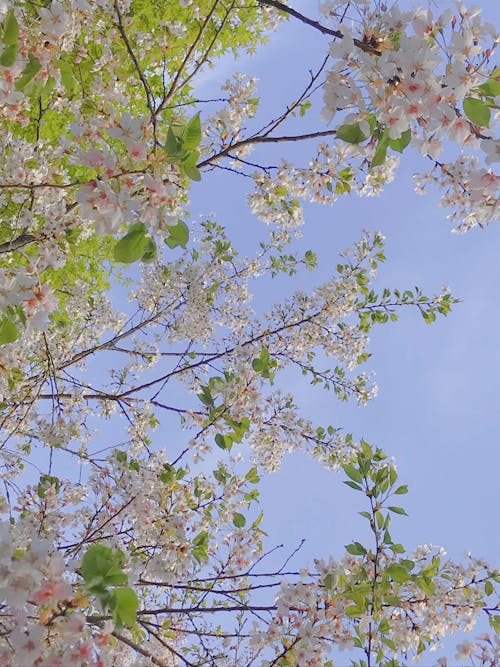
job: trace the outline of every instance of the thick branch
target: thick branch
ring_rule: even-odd
[[[38,239],[34,235],[24,232],[16,238],[10,240],[1,244],[0,245],[0,253],[5,253],[12,252],[21,248],[37,240]]]
[[[200,168],[212,164],[213,161],[227,156],[232,152],[243,146],[261,143],[270,143],[293,142],[319,138],[321,137],[332,136],[336,134],[336,130],[324,130],[326,131],[321,131],[298,135],[293,135],[273,137],[269,136],[255,136],[236,142],[214,155],[198,163],[196,167]]]

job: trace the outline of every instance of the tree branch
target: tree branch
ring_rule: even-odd
[[[311,19],[292,8],[277,0],[257,0],[258,3],[262,5],[273,7],[290,15],[302,22],[314,28],[324,34],[332,36],[341,40],[345,35],[339,30],[334,30],[322,25],[317,21]],[[358,39],[354,39],[354,44],[363,51],[377,55],[382,53],[369,43]]]

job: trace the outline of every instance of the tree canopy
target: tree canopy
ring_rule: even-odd
[[[338,649],[357,667],[396,667],[438,646],[441,639],[459,630],[469,632],[480,615],[488,619],[492,633],[457,645],[456,657],[492,667],[500,657],[499,571],[474,555],[464,562],[449,560],[440,548],[425,545],[410,553],[398,540],[390,520],[406,513],[399,497],[408,491],[389,453],[331,423],[313,424],[284,380],[288,371],[331,392],[339,400],[364,404],[377,394],[374,379],[362,367],[370,356],[369,333],[409,309],[430,324],[450,311],[457,300],[445,289],[430,297],[417,287],[379,289],[373,284],[379,265],[385,261],[383,235],[367,231],[348,251],[341,248],[329,279],[307,293],[300,278],[317,264],[315,249],[296,254],[292,243],[305,221],[303,202],[331,204],[344,195],[373,196],[395,178],[400,154],[414,150],[428,166],[416,179],[417,190],[437,189],[456,232],[485,227],[498,218],[500,71],[492,62],[498,35],[480,13],[457,2],[437,12],[373,0],[327,0],[307,10],[276,0],[15,0],[0,4],[0,401],[2,494],[0,498],[0,667],[151,666],[327,667],[339,664]],[[332,481],[353,489],[353,514],[360,510],[372,538],[347,544],[344,552],[302,567],[290,556],[276,566],[258,489],[262,478],[278,469],[289,451],[303,451],[331,471]],[[297,94],[277,113],[260,97],[252,74],[231,77],[208,99],[199,98],[200,82],[205,73],[276,38],[290,20],[326,39],[321,65],[296,74]],[[198,220],[190,210],[191,188],[209,185],[216,171],[248,181],[248,207],[264,223],[253,253],[237,252],[238,222],[226,226],[209,214]],[[259,280],[270,293],[278,276],[288,279],[289,293],[266,312],[251,300]],[[299,142],[309,148],[308,164],[295,164],[292,147]]]

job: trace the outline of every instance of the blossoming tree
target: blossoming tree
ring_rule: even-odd
[[[406,513],[395,498],[408,491],[383,451],[332,426],[311,424],[279,378],[287,367],[332,390],[338,399],[364,403],[375,394],[371,377],[358,368],[368,358],[368,332],[410,307],[430,322],[448,312],[454,300],[446,291],[429,298],[418,290],[373,289],[371,282],[384,257],[382,236],[366,233],[341,259],[330,279],[309,293],[293,290],[293,276],[316,265],[312,250],[299,257],[288,247],[303,221],[301,201],[332,203],[345,193],[376,194],[393,178],[400,153],[416,149],[427,159],[428,171],[417,178],[417,187],[437,186],[459,232],[498,218],[498,177],[492,170],[500,155],[495,129],[500,103],[500,71],[490,61],[498,37],[478,12],[457,4],[438,15],[368,0],[325,1],[317,14],[306,15],[279,0],[44,0],[0,2],[0,208],[0,417],[1,423],[0,666],[301,666],[333,665],[336,649],[347,649],[353,664],[397,666],[459,629],[470,631],[478,615],[487,615],[494,634],[500,627],[499,572],[477,558],[461,564],[447,560],[439,549],[426,547],[409,554],[391,533],[391,516]],[[270,561],[258,491],[261,476],[277,469],[291,449],[312,455],[357,492],[372,539],[347,545],[346,551],[297,571]],[[238,75],[210,100],[197,99],[198,76],[225,55],[255,50],[287,21],[329,36],[329,49],[319,69],[305,74],[303,87],[281,112],[260,124],[254,78]],[[190,182],[210,183],[211,172],[223,169],[252,178],[249,207],[265,224],[257,254],[243,258],[234,249],[229,231],[210,217],[196,223],[189,216]],[[290,276],[290,296],[262,315],[250,306],[250,286],[256,278],[271,281],[278,273]],[[460,643],[457,654],[493,666],[500,652],[492,634],[475,643]],[[269,149],[285,156],[288,144],[301,141],[311,149],[307,167],[284,160],[275,167],[265,166]],[[323,355],[333,358],[332,370],[322,370]],[[321,124],[312,112],[322,105]]]

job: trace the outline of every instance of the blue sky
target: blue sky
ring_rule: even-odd
[[[427,294],[437,292],[444,283],[461,300],[446,319],[441,318],[432,326],[426,325],[416,311],[403,314],[398,323],[378,328],[372,337],[370,367],[376,371],[380,395],[364,408],[339,403],[332,395],[297,378],[293,388],[306,415],[321,424],[330,423],[382,447],[386,453],[396,457],[401,483],[408,483],[411,492],[404,499],[410,517],[395,521],[394,534],[409,548],[422,543],[441,544],[453,558],[460,558],[467,548],[500,567],[500,532],[498,528],[498,496],[500,412],[500,350],[498,332],[500,325],[500,224],[463,235],[452,234],[446,210],[437,207],[438,195],[433,191],[426,197],[415,195],[411,173],[426,166],[420,156],[404,156],[395,180],[379,198],[342,197],[331,207],[306,206],[306,224],[298,247],[318,252],[319,267],[311,276],[304,277],[301,287],[316,284],[329,277],[339,251],[356,241],[363,228],[378,229],[386,236],[387,261],[379,273],[378,287],[422,287]],[[366,534],[362,519],[356,515],[362,498],[341,484],[341,478],[325,471],[313,462],[294,454],[287,459],[281,471],[264,481],[263,504],[272,544],[285,543],[292,548],[305,537],[302,559],[333,553],[340,555],[345,544]],[[327,46],[327,40],[312,29],[293,22],[256,57],[224,62],[222,69],[206,75],[200,93],[213,95],[215,83],[237,70],[259,77],[258,94],[266,111],[280,109],[279,100],[289,100],[307,78],[307,71],[318,63]],[[211,174],[209,189],[202,184],[193,189],[194,211],[216,213],[220,223],[229,227],[242,252],[259,234],[259,222],[250,215],[243,202],[248,183],[226,173]],[[496,0],[485,0],[481,3],[489,20],[500,22],[500,6]],[[315,0],[293,4],[304,11],[317,8]],[[307,156],[308,146],[292,147],[296,156]],[[282,286],[276,284],[276,299]]]

